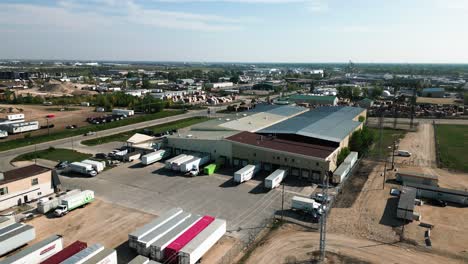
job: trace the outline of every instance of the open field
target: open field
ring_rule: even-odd
[[[142,115],[113,122],[112,123],[108,123],[96,125],[90,125],[73,129],[69,129],[49,134],[41,135],[22,138],[6,141],[0,142],[0,151],[2,151],[21,147],[45,142],[69,137],[78,135],[82,135],[90,131],[97,131],[114,128],[118,127],[142,122],[157,119],[168,117],[184,113],[182,111],[164,111],[153,114]],[[47,129],[43,130],[47,132]]]
[[[91,154],[87,154],[68,149],[53,148],[49,148],[49,149],[37,151],[38,152],[33,152],[20,155],[11,161],[13,162],[29,160],[38,159],[44,159],[54,161],[67,161],[71,162],[84,160],[92,156]]]
[[[402,130],[388,129],[382,129],[382,141],[381,146],[379,141],[380,139],[380,130],[376,128],[370,128],[370,130],[374,132],[374,143],[370,150],[369,149],[368,157],[372,159],[376,159],[380,157],[383,159],[391,151],[392,147],[394,141],[399,140],[404,137],[406,131]]]
[[[468,141],[468,126],[460,125],[436,125],[436,131],[438,143],[438,150],[440,154],[440,161],[442,166],[451,169],[466,172],[468,172],[468,149],[466,144]]]
[[[189,126],[208,120],[208,118],[204,117],[192,117],[185,119],[176,121],[164,124],[146,128],[151,130],[155,133],[158,133],[170,130],[183,128]],[[130,131],[105,137],[101,137],[83,141],[81,143],[88,146],[93,146],[115,141],[125,141],[129,138],[134,134],[143,131],[141,130],[133,130],[135,131]]]

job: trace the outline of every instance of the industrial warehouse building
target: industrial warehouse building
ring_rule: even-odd
[[[366,116],[366,110],[361,108],[341,106],[324,106],[312,110],[298,106],[258,105],[253,109],[249,111],[226,117],[212,120],[193,126],[189,131],[182,131],[167,138],[167,146],[175,155],[183,153],[192,153],[209,154],[212,160],[223,158],[226,163],[236,167],[240,167],[250,164],[261,164],[262,169],[266,171],[272,171],[280,167],[289,169],[290,175],[319,183],[327,171],[333,171],[337,168],[336,161],[339,150],[348,145],[350,135],[355,131],[362,128],[363,124],[358,121],[359,116]]]

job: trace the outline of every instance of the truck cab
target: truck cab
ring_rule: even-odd
[[[68,209],[67,205],[62,204],[60,205],[56,208],[54,212],[55,216],[60,217],[67,214],[68,213]]]

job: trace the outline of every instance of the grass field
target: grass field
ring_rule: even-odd
[[[38,159],[43,159],[55,161],[64,161],[64,160],[72,162],[79,161],[92,157],[92,155],[78,152],[73,150],[68,149],[52,148],[24,154],[18,156],[12,160],[13,162],[20,161]]]
[[[143,115],[125,119],[117,121],[110,123],[95,125],[86,126],[71,130],[65,130],[47,135],[43,135],[18,139],[11,140],[0,143],[0,151],[3,151],[35,144],[56,140],[73,136],[82,135],[90,131],[99,131],[113,128],[157,119],[163,118],[180,114],[185,112],[181,110],[176,110],[174,111],[164,111],[152,114]]]
[[[436,132],[441,165],[444,167],[464,172],[468,172],[468,125],[436,125]]]
[[[193,117],[168,123],[146,128],[151,129],[154,133],[158,133],[174,129],[178,129],[190,126],[208,120],[208,118],[204,117]],[[93,146],[111,142],[118,141],[125,141],[134,134],[143,131],[141,130],[133,130],[135,131],[130,131],[118,134],[82,141],[81,143],[88,146]]]
[[[379,153],[382,160],[390,151],[391,153],[391,148],[388,146],[392,146],[394,141],[398,139],[400,139],[404,137],[406,133],[404,130],[386,129],[382,129],[382,140],[381,147],[379,150],[380,142],[379,144],[380,136],[380,130],[376,128],[370,128],[374,133],[374,143],[369,152],[368,155],[369,158],[379,158]]]

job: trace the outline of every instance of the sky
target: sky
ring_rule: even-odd
[[[350,60],[356,63],[371,62],[408,63],[468,63],[468,0],[0,0],[0,59],[87,60],[164,61],[221,62],[346,62]]]

